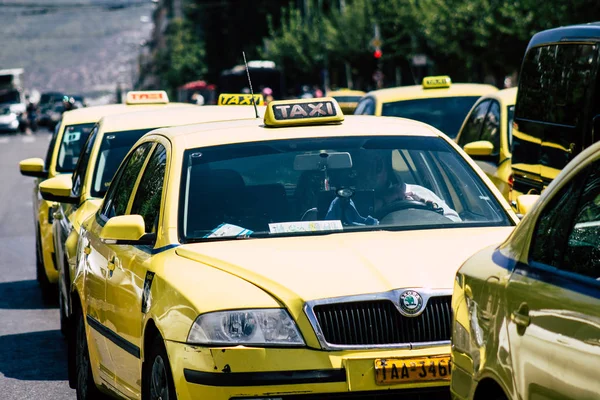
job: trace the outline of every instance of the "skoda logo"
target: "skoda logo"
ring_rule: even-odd
[[[417,292],[412,290],[408,290],[403,292],[400,296],[399,303],[401,310],[407,315],[412,316],[418,314],[422,310],[423,306],[423,299],[421,295]]]

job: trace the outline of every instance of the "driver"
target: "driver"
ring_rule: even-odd
[[[392,166],[392,150],[362,150],[357,156],[353,156],[353,161],[356,167],[357,179],[357,186],[362,189],[375,189],[375,195],[374,214],[378,216],[380,211],[390,204],[396,201],[407,200],[419,201],[430,205],[434,208],[442,208],[444,216],[456,222],[462,221],[457,212],[448,206],[445,201],[438,197],[435,193],[428,189],[419,185],[408,184],[403,182],[398,175],[394,173]]]

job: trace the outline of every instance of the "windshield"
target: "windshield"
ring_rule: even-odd
[[[311,234],[344,230],[401,229],[437,227],[510,225],[507,216],[496,199],[464,160],[442,138],[420,137],[371,137],[283,140],[268,142],[239,144],[190,150],[185,153],[181,188],[179,222],[180,236],[185,240],[209,240],[221,238]]]
[[[458,96],[456,97],[430,98],[392,102],[382,104],[382,116],[394,116],[412,119],[426,123],[433,126],[441,131],[451,138],[456,138],[463,122],[473,105],[480,96]]]
[[[337,102],[342,103],[358,103],[362,97],[363,96],[335,96],[333,97]]]
[[[66,126],[62,138],[59,150],[56,168],[57,172],[73,172],[77,163],[81,150],[95,124],[93,123],[89,123],[85,124],[78,124]]]
[[[133,145],[146,133],[155,128],[146,129],[105,133],[102,138],[102,140],[97,158],[92,180],[91,196],[99,198],[104,197],[109,186],[118,167]]]

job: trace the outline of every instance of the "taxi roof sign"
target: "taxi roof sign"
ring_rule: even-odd
[[[424,77],[422,81],[422,85],[424,89],[443,88],[449,88],[451,85],[451,78],[448,76],[427,76],[429,77]]]
[[[126,100],[126,104],[130,105],[149,104],[168,104],[169,100],[167,92],[163,90],[157,90],[155,91],[131,91],[127,92]]]
[[[254,97],[254,101],[257,106],[265,105],[264,98],[262,94],[257,94],[231,93],[220,93],[218,100],[218,105],[254,105],[252,100]]]
[[[344,119],[344,115],[339,105],[335,99],[331,97],[324,97],[322,98],[300,99],[277,101],[273,101],[269,103],[265,114],[264,121],[265,125],[270,127],[285,126],[310,125],[317,125],[329,123],[341,123]]]

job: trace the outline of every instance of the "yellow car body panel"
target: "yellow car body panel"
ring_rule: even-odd
[[[480,400],[502,396],[511,400],[530,398],[561,399],[565,398],[592,399],[600,393],[600,385],[595,376],[587,371],[588,365],[597,365],[600,361],[598,342],[600,335],[600,292],[596,279],[560,267],[550,266],[532,259],[540,219],[549,208],[559,215],[569,212],[568,208],[558,207],[555,203],[572,181],[586,176],[592,164],[600,164],[600,144],[596,143],[582,152],[557,175],[519,225],[500,246],[491,246],[476,253],[463,264],[456,276],[452,300],[453,318],[452,359],[453,369],[451,388],[454,399]],[[597,221],[583,223],[592,228]],[[569,223],[575,223],[568,217],[564,218]],[[597,187],[592,195],[598,197]],[[569,243],[578,244],[569,237]],[[477,391],[484,384],[486,389]]]
[[[508,108],[513,106],[513,110],[516,103],[517,87],[501,90],[482,96],[473,106],[470,113],[465,119],[458,135],[454,140],[459,143],[464,130],[472,111],[482,102],[488,100],[496,101],[500,107],[499,135],[500,143],[497,162],[479,160],[475,159],[476,164],[483,169],[486,174],[498,188],[509,203],[516,200],[516,195],[511,192],[511,184],[509,183],[513,174],[511,162],[512,157],[511,142],[512,121],[509,121]]]
[[[183,103],[157,104],[138,104],[134,105],[118,104],[113,104],[83,108],[65,112],[62,117],[51,144],[52,148],[49,148],[46,161],[47,173],[47,178],[52,178],[64,172],[57,171],[57,163],[60,147],[66,127],[76,125],[97,123],[102,116],[122,113],[131,110],[140,110],[150,107],[156,109],[160,107],[184,107],[193,106]],[[55,246],[52,225],[52,214],[56,211],[57,203],[47,201],[41,198],[38,186],[42,179],[36,179],[33,192],[34,223],[39,229],[39,246],[41,253],[44,268],[48,282],[53,284],[57,282],[59,277],[58,268],[55,264]]]
[[[140,139],[135,146],[148,142],[161,144],[167,150],[166,165],[155,243],[151,246],[114,244],[99,240],[103,225],[101,213],[89,216],[83,224],[78,261],[73,284],[73,299],[81,299],[81,309],[86,322],[92,369],[96,386],[137,399],[141,394],[142,364],[146,359],[148,338],[159,333],[164,340],[179,399],[281,396],[287,394],[388,390],[399,386],[378,385],[375,381],[374,360],[380,358],[437,356],[450,353],[447,343],[400,348],[329,351],[323,348],[305,309],[307,301],[380,292],[410,286],[450,292],[456,268],[475,250],[501,241],[513,230],[513,226],[472,228],[440,230],[394,232],[386,231],[346,233],[315,237],[295,237],[180,244],[178,229],[179,188],[185,150],[234,143],[251,143],[273,139],[358,136],[371,135],[440,137],[450,145],[481,179],[506,212],[511,224],[516,225],[518,218],[496,188],[456,144],[434,128],[412,120],[348,116],[344,123],[295,127],[265,128],[262,121],[230,121],[158,129]],[[187,343],[190,329],[200,314],[239,309],[285,308],[296,323],[306,345],[298,348],[284,348],[201,346]],[[297,382],[257,386],[250,383],[226,384],[227,379],[243,379],[235,373],[261,373],[292,376],[299,372],[313,373],[321,370],[330,380],[323,383]],[[428,266],[431,270],[418,269],[399,274],[389,262],[394,251],[405,251],[408,263]],[[402,384],[405,389],[448,385],[448,381]],[[144,170],[138,174],[125,214],[131,211],[132,201]],[[427,244],[431,239],[442,245],[433,253]],[[422,259],[413,258],[412,252],[420,252]],[[332,278],[340,281],[340,285],[330,285]]]

